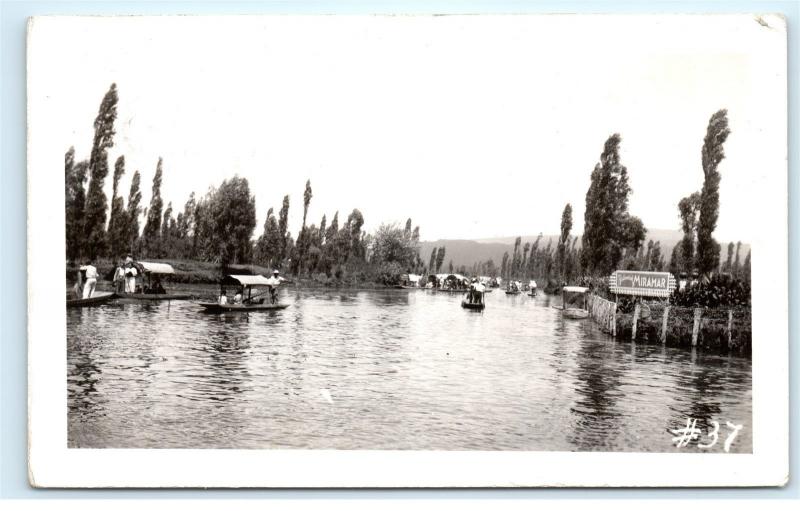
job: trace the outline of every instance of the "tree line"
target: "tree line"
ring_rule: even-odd
[[[122,195],[119,184],[126,171],[124,156],[118,157],[114,165],[110,206],[104,191],[105,180],[108,175],[108,150],[113,147],[118,98],[117,86],[113,83],[102,101],[94,124],[95,134],[89,160],[76,161],[74,146],[65,153],[65,199],[66,257],[68,262],[102,258],[119,258],[132,253],[141,258],[168,259],[190,259],[214,262],[224,268],[232,264],[257,264],[286,271],[298,275],[322,274],[339,278],[349,272],[380,278],[388,283],[398,281],[403,272],[422,271],[424,265],[419,256],[419,226],[414,227],[409,217],[404,227],[393,224],[382,224],[373,235],[363,230],[364,216],[355,208],[341,222],[337,211],[329,221],[324,214],[318,225],[308,222],[308,211],[313,194],[310,180],[306,182],[303,198],[303,217],[301,229],[293,238],[288,225],[290,198],[286,195],[277,214],[269,208],[261,233],[255,240],[256,216],[255,198],[246,178],[235,176],[210,189],[202,198],[191,193],[181,210],[176,212],[170,201],[165,207],[161,192],[165,163],[159,157],[153,179],[149,206],[142,207],[141,176],[138,170],[133,173],[127,200]]]
[[[750,282],[750,252],[741,260],[741,242],[727,244],[727,260],[720,261],[720,246],[713,236],[718,218],[720,174],[717,167],[724,158],[723,145],[729,134],[727,110],[716,111],[710,118],[701,151],[701,161],[704,178],[702,189],[678,201],[678,209],[684,237],[673,249],[668,262],[659,241],[647,240],[647,230],[640,218],[630,214],[628,207],[631,190],[627,169],[621,162],[619,151],[622,136],[613,133],[606,141],[598,162],[592,172],[585,198],[584,232],[582,237],[572,236],[572,206],[568,202],[562,212],[560,233],[556,246],[550,240],[545,247],[541,247],[542,234],[533,242],[521,245],[521,238],[517,236],[511,253],[505,252],[499,267],[492,259],[472,265],[472,273],[507,279],[541,280],[554,287],[562,283],[584,282],[592,278],[607,276],[617,269],[655,271],[668,270],[677,276],[683,275],[709,281],[715,273]]]

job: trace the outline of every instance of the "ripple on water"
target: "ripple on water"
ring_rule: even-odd
[[[100,307],[68,310],[68,363],[67,367],[69,446],[79,447],[237,448],[674,451],[668,429],[682,426],[689,415],[704,426],[729,420],[744,426],[732,450],[751,453],[751,367],[750,360],[612,340],[588,321],[564,321],[547,298],[488,293],[486,311],[477,313],[460,309],[461,296],[420,291],[282,291],[282,299],[292,306],[280,312],[214,315],[201,314],[193,302],[108,304]],[[197,286],[193,292],[209,296],[214,290]]]

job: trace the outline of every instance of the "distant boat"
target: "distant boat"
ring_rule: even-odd
[[[107,302],[117,297],[116,293],[110,292],[99,292],[88,298],[72,299],[67,299],[66,304],[68,308],[75,307],[84,307],[102,304]]]
[[[553,307],[562,311],[563,317],[570,319],[586,319],[589,315],[587,308],[586,297],[588,292],[588,288],[575,286],[565,286],[562,290],[562,305]]]

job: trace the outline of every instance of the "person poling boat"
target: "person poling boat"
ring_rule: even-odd
[[[77,277],[77,281],[71,292],[67,295],[66,304],[68,308],[75,307],[82,307],[101,304],[107,302],[116,297],[116,294],[112,292],[97,292],[96,287],[98,272],[91,260],[87,260],[85,265],[80,266]]]
[[[98,272],[95,266],[93,266],[91,259],[88,259],[85,265],[81,266],[80,270],[84,272],[85,278],[82,295],[82,299],[91,298],[95,290],[98,276]]]
[[[203,311],[213,313],[279,310],[287,308],[289,304],[281,304],[277,302],[277,288],[283,280],[276,269],[270,279],[260,275],[226,275],[219,284],[221,288],[219,297],[216,302],[196,302],[203,307]],[[233,303],[228,302],[225,286],[235,286],[237,290]],[[262,289],[262,291],[254,293],[254,289]]]
[[[461,305],[464,308],[479,310],[483,310],[485,307],[484,296],[485,290],[485,286],[475,278],[473,278],[468,291]]]

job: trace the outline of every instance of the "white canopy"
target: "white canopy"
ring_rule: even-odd
[[[256,285],[264,285],[268,286],[273,285],[271,281],[265,277],[261,275],[228,275],[225,280],[232,279],[238,282],[242,285],[247,285],[251,286]]]
[[[172,266],[166,263],[162,263],[148,262],[139,261],[139,264],[144,268],[145,272],[153,273],[158,274],[174,274],[175,272]]]
[[[588,288],[584,287],[574,286],[565,286],[562,290],[566,292],[579,293],[584,293],[588,291]]]

